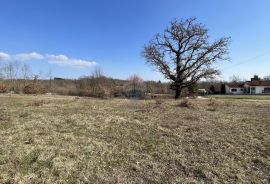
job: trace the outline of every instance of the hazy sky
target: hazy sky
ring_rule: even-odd
[[[105,74],[112,77],[126,79],[130,75],[135,73],[147,80],[163,80],[163,77],[146,64],[141,55],[142,47],[157,33],[162,32],[171,20],[175,18],[183,18],[196,17],[209,28],[210,34],[213,39],[229,35],[232,39],[230,50],[231,62],[217,64],[217,68],[222,69],[222,79],[226,80],[234,74],[247,79],[256,74],[262,76],[270,74],[270,0],[203,0],[86,0],[0,0],[0,63],[9,62],[15,60],[22,63],[28,63],[34,72],[40,72],[44,75],[51,69],[53,76],[75,78],[84,75],[89,75],[95,66],[101,67]]]

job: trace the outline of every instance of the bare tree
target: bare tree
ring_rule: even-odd
[[[24,64],[21,69],[22,75],[24,82],[24,86],[28,85],[27,84],[27,82],[30,78],[31,71],[29,65],[25,64]]]
[[[152,65],[168,79],[172,81],[171,88],[175,90],[175,97],[177,100],[180,96],[182,89],[190,86],[194,84],[202,78],[212,78],[220,72],[212,67],[213,63],[219,60],[228,60],[227,53],[229,41],[229,38],[225,37],[219,39],[210,43],[209,39],[208,30],[203,24],[197,22],[195,17],[184,20],[175,20],[171,22],[170,26],[165,29],[164,33],[156,35],[144,48],[143,55],[146,59],[146,62]]]
[[[18,88],[17,84],[18,85],[16,80],[17,80],[19,68],[19,63],[17,62],[11,62],[7,64],[6,64],[3,69],[5,74],[5,78],[9,81],[10,85],[10,89],[13,91]]]
[[[91,77],[94,78],[100,78],[104,76],[102,69],[100,67],[96,67],[92,73]]]
[[[263,78],[263,79],[267,81],[270,81],[270,75],[266,76]]]
[[[11,81],[13,81],[17,79],[17,77],[19,69],[19,64],[16,62],[11,62],[7,64],[4,67],[4,71],[7,79]]]
[[[235,75],[234,75],[230,77],[230,82],[240,82],[241,80],[239,76]]]
[[[49,91],[52,92],[52,83],[53,77],[51,69],[50,69],[47,74],[46,74],[49,80]]]
[[[0,64],[0,80],[3,80],[4,78],[4,72],[3,74],[4,69]]]
[[[6,92],[7,88],[6,90],[6,84],[5,86],[4,79],[3,68],[0,64],[0,93],[2,93]]]

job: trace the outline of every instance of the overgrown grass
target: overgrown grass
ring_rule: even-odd
[[[270,183],[270,101],[260,101],[217,99],[188,100],[192,103],[192,108],[184,108],[179,105],[179,101],[169,100],[160,102],[118,99],[108,100],[101,100],[88,98],[31,96],[11,96],[0,95],[0,102],[0,183],[154,183]]]

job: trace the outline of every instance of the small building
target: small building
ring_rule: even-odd
[[[270,81],[260,80],[250,80],[252,81],[240,82],[235,82],[229,83],[225,85],[226,93],[227,94],[239,94],[237,95],[246,94],[270,94]]]
[[[245,83],[243,82],[231,82],[233,83],[229,83],[225,85],[226,94],[238,94],[238,95],[246,93],[245,92],[245,86],[244,88]]]

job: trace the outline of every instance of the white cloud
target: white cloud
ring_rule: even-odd
[[[46,57],[50,63],[53,63],[63,65],[67,65],[77,67],[90,67],[97,64],[95,63],[97,62],[85,60],[72,58],[68,58],[67,56],[63,55],[53,55],[47,54]]]
[[[2,52],[0,52],[0,61],[19,61],[23,62],[28,61],[35,61],[39,60],[46,61],[53,64],[65,65],[67,66],[84,68],[85,67],[91,67],[94,65],[96,65],[96,62],[87,60],[78,59],[74,58],[70,58],[64,55],[45,54],[41,54],[36,52],[26,53],[19,53],[14,55],[10,55],[6,53]]]
[[[41,54],[34,52],[30,53],[23,53],[17,54],[14,56],[15,60],[20,61],[28,61],[39,60],[43,60],[44,58],[45,57]]]
[[[0,61],[6,61],[10,59],[10,55],[6,53],[2,52],[0,52]]]

